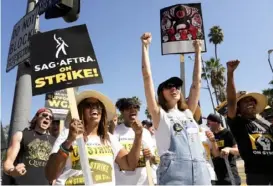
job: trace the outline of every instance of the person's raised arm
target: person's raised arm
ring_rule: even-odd
[[[26,172],[25,165],[21,163],[15,166],[14,167],[14,163],[18,154],[20,150],[20,145],[22,140],[23,134],[21,131],[20,132],[16,132],[13,136],[11,140],[11,143],[7,151],[6,159],[3,165],[4,171],[6,174],[14,177],[17,176],[21,176],[25,174]]]
[[[142,44],[142,72],[144,84],[144,87],[146,99],[148,110],[152,117],[155,129],[157,129],[159,124],[160,116],[160,110],[155,97],[154,85],[153,83],[151,69],[150,65],[149,52],[149,48],[152,38],[152,37],[151,33],[144,33],[141,38]]]
[[[117,156],[115,161],[119,166],[121,170],[134,171],[137,166],[140,157],[140,153],[142,142],[142,138],[143,130],[141,122],[138,121],[133,124],[132,125],[132,129],[133,129],[135,133],[135,137],[134,142],[132,148],[129,153],[128,151],[123,148],[120,150]]]
[[[196,110],[198,103],[200,95],[201,81],[201,71],[202,73],[201,64],[201,44],[200,40],[197,40],[193,42],[193,43],[195,50],[195,58],[193,74],[193,79],[188,100],[188,106],[189,108],[192,112],[194,114]],[[186,96],[185,94],[184,96]]]
[[[239,60],[233,60],[235,61],[231,61],[227,62],[227,105],[228,111],[227,116],[232,119],[236,116],[237,108],[236,96],[236,92],[234,80],[234,72],[237,67],[239,64],[240,63]]]

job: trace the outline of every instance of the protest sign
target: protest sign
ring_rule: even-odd
[[[54,92],[48,93],[46,94],[45,99],[45,107],[50,108],[52,111],[54,115],[54,119],[57,120],[65,120],[66,118],[66,116],[69,110],[69,103],[67,94],[67,90],[66,89],[64,90],[59,90]]]
[[[37,95],[77,86],[99,83],[103,83],[103,81],[96,57],[94,51],[88,32],[86,25],[80,25],[63,29],[59,29],[35,35],[30,40],[32,68],[32,85],[33,95]]]
[[[193,3],[189,4],[179,4],[167,7],[160,10],[160,16],[161,38],[161,45],[162,55],[173,54],[179,54],[194,53],[195,50],[192,44],[194,40],[198,39],[201,40],[202,52],[206,52],[205,37],[203,21],[201,9],[201,3]]]

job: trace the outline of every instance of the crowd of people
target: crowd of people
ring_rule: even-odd
[[[80,92],[76,97],[80,119],[71,118],[69,112],[63,129],[60,133],[58,121],[54,121],[54,115],[49,108],[39,109],[30,123],[30,127],[13,135],[7,153],[7,157],[4,163],[4,171],[3,184],[30,185],[84,185],[84,178],[79,153],[79,147],[76,141],[77,136],[83,135],[91,174],[94,185],[151,185],[147,168],[147,160],[150,164],[153,184],[162,185],[240,185],[241,181],[236,164],[236,158],[240,156],[245,164],[246,181],[248,185],[266,185],[273,184],[273,123],[260,115],[267,106],[267,98],[260,93],[249,93],[242,91],[236,94],[234,73],[240,62],[236,60],[227,62],[227,94],[228,112],[226,118],[230,130],[223,127],[223,117],[216,114],[209,114],[206,119],[206,125],[201,125],[197,122],[200,118],[200,109],[198,102],[200,97],[201,79],[201,45],[199,40],[194,41],[195,55],[192,83],[189,95],[186,100],[181,91],[184,82],[178,77],[172,77],[162,82],[155,93],[149,56],[149,49],[152,38],[151,33],[144,33],[141,38],[142,44],[142,58],[141,67],[147,106],[152,120],[139,121],[140,104],[134,98],[121,98],[114,104],[106,95],[94,90]],[[116,109],[120,112],[123,119],[123,123],[118,123]]]

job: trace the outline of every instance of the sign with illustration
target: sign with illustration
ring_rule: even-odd
[[[162,55],[171,54],[179,54],[194,53],[195,51],[193,44],[193,40],[197,40],[197,39],[201,40],[202,52],[206,52],[205,37],[203,21],[202,13],[201,8],[201,3],[193,3],[189,4],[179,4],[167,7],[160,10],[160,19],[161,37],[161,41]]]
[[[103,83],[102,77],[97,60],[88,32],[86,25],[80,25],[63,29],[59,29],[34,35],[30,40],[31,44],[32,77],[32,85],[33,95],[37,95],[55,91],[58,90],[90,84]]]

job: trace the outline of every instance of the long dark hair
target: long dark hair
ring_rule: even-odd
[[[108,140],[109,141],[108,129],[107,114],[106,109],[104,105],[101,101],[98,100],[102,108],[101,120],[100,121],[98,127],[97,135],[100,137],[103,143]],[[82,100],[78,106],[78,111],[80,119],[83,121],[84,127],[85,125],[83,115],[83,108],[84,110],[83,103],[88,99],[84,99],[83,102]]]
[[[161,91],[158,96],[158,103],[164,111],[169,112],[167,111],[171,108],[168,108],[166,99],[165,98],[163,94],[163,91]],[[180,94],[180,99],[177,103],[177,106],[180,111],[184,111],[189,108],[188,107],[188,106],[185,99],[183,94],[181,92]]]

